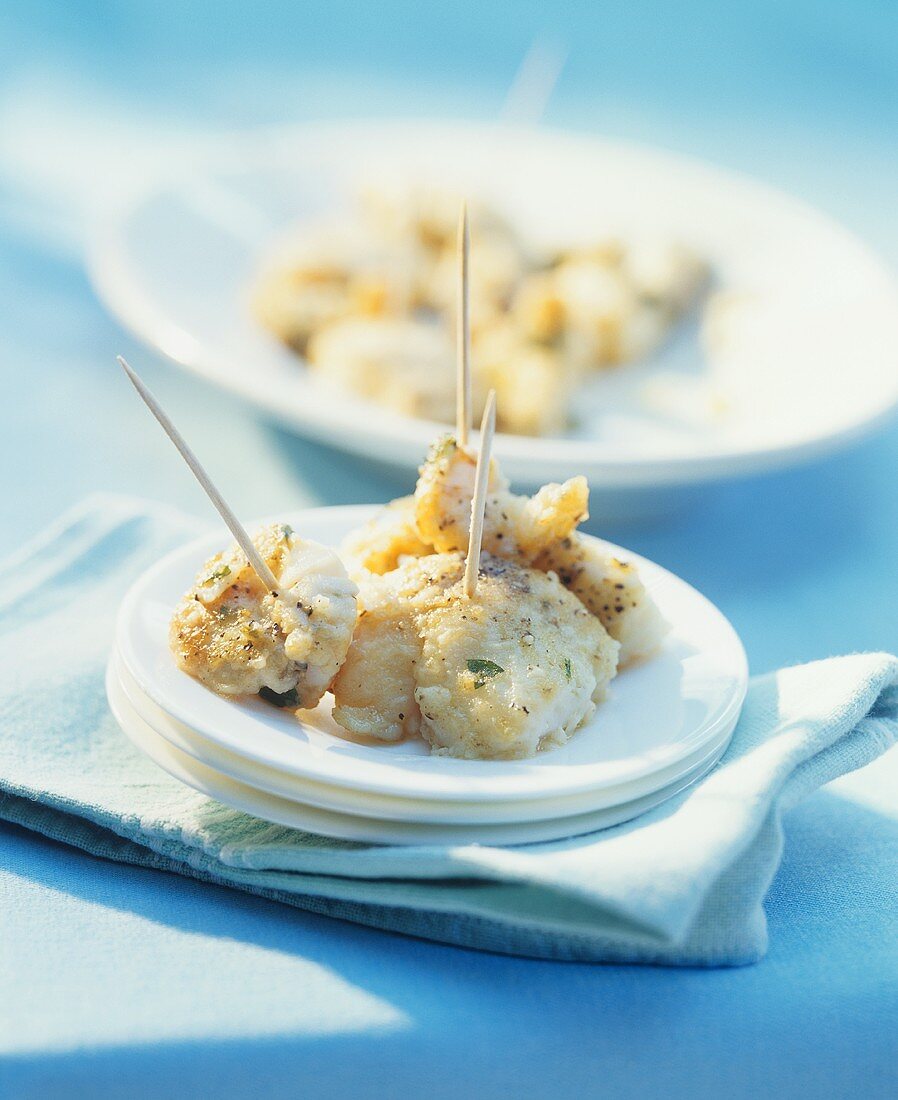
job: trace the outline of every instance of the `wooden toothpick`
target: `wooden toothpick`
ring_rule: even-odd
[[[470,239],[467,206],[463,201],[459,219],[457,238],[458,273],[457,330],[457,346],[456,350],[457,368],[456,432],[458,446],[467,447],[472,421],[472,393],[470,363],[469,270]]]
[[[177,449],[229,529],[261,581],[273,595],[277,595],[278,582],[271,570],[259,554],[248,534],[225,501],[184,439],[144,383],[123,357],[117,356],[118,361],[142,399]]]
[[[508,91],[499,117],[503,123],[519,126],[536,126],[541,122],[549,101],[565,65],[568,50],[560,43],[540,36],[532,44],[523,59]]]
[[[475,475],[475,485],[471,508],[471,521],[464,579],[464,589],[467,597],[472,598],[475,593],[479,570],[482,539],[490,464],[490,456],[495,426],[496,394],[492,389],[488,396],[481,425],[480,444]]]

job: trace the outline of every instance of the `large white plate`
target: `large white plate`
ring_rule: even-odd
[[[633,781],[674,765],[710,745],[735,723],[747,688],[747,664],[743,648],[731,625],[709,601],[669,572],[616,546],[611,551],[636,563],[649,590],[673,629],[657,657],[623,672],[611,685],[610,697],[568,744],[525,761],[464,761],[431,755],[423,742],[411,741],[396,745],[364,745],[347,740],[330,715],[329,697],[301,721],[254,698],[235,702],[216,695],[178,669],[167,647],[168,622],[179,597],[189,588],[202,561],[231,540],[225,533],[204,537],[172,553],[138,579],[123,599],[117,622],[115,647],[142,692],[173,718],[223,749],[278,771],[331,785],[404,798],[489,802],[535,798],[559,798]],[[363,506],[316,509],[279,516],[304,536],[335,546],[350,529],[369,518],[376,509]]]
[[[665,152],[573,134],[432,122],[329,124],[260,133],[231,141],[220,155],[199,165],[168,166],[169,181],[156,184],[97,233],[90,266],[99,295],[126,326],[172,359],[310,437],[411,469],[418,464],[436,425],[390,413],[315,383],[297,359],[251,319],[246,293],[260,256],[287,224],[346,206],[360,177],[388,173],[438,181],[497,202],[536,238],[581,240],[607,230],[683,239],[711,260],[720,284],[756,296],[740,352],[745,379],[731,416],[704,424],[647,406],[639,397],[657,370],[694,377],[701,363],[697,341],[685,334],[651,364],[601,377],[577,401],[581,424],[565,439],[498,436],[494,449],[511,477],[528,483],[586,473],[599,500],[638,487],[674,486],[781,466],[828,451],[863,434],[888,414],[898,399],[898,295],[892,276],[859,241],[814,210],[755,181]]]
[[[112,654],[108,676],[117,683],[136,715],[172,746],[223,775],[261,791],[316,808],[385,821],[405,821],[431,824],[512,823],[543,821],[612,808],[672,786],[677,780],[710,766],[719,759],[729,743],[733,730],[728,727],[709,745],[664,770],[618,786],[589,791],[559,799],[544,798],[497,802],[445,802],[435,799],[399,798],[319,783],[267,767],[251,759],[228,752],[172,718],[143,694],[116,654]]]
[[[600,810],[556,819],[508,824],[433,824],[375,819],[329,811],[276,796],[230,778],[181,751],[154,731],[131,706],[110,667],[107,674],[107,694],[113,714],[123,731],[132,743],[172,776],[199,791],[235,808],[267,821],[325,836],[366,843],[395,844],[480,844],[513,845],[558,840],[611,827],[631,819],[673,797],[700,779],[713,767],[722,751],[664,788],[623,804]]]

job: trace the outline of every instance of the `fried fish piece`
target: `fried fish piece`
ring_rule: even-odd
[[[511,493],[495,462],[491,468],[482,546],[488,553],[557,574],[564,585],[572,590],[621,645],[620,666],[624,666],[656,650],[668,628],[633,564],[618,560],[597,541],[582,535],[575,529],[588,515],[588,488],[585,478],[575,477],[562,484],[546,484],[532,498]],[[399,547],[403,554],[415,553],[414,539],[440,553],[464,550],[467,544],[476,460],[449,435],[435,442],[421,470],[414,498],[414,522],[410,517],[407,497],[395,516],[383,511],[372,524],[377,533],[376,550],[369,558],[373,565],[390,565],[399,561]],[[358,539],[364,545],[364,533]]]
[[[341,546],[341,555],[351,575],[355,577],[360,572],[384,574],[397,568],[403,557],[412,556],[419,557],[433,552],[432,547],[422,540],[418,532],[415,517],[415,500],[412,495],[393,500],[380,509],[373,518],[347,536]]]
[[[325,546],[300,538],[288,525],[273,524],[259,531],[252,541],[279,582],[278,594],[269,593],[237,545],[213,557],[204,565],[195,582],[176,609],[169,630],[169,645],[180,668],[215,691],[225,695],[268,693],[279,704],[305,708],[316,707],[347,655],[356,621],[356,588],[336,554]]]
[[[575,533],[545,548],[532,562],[534,568],[554,571],[564,586],[574,593],[620,644],[619,664],[621,668],[649,656],[657,650],[669,628],[658,608],[642,581],[634,564],[619,559],[605,549],[598,541]]]
[[[618,647],[594,616],[551,575],[492,555],[483,555],[475,597],[468,599],[463,590],[464,558],[456,553],[408,559],[393,573],[371,579],[362,596],[365,606],[350,656],[333,685],[336,721],[354,733],[363,731],[388,741],[418,731],[438,753],[473,759],[515,759],[529,757],[542,748],[563,744],[591,715],[616,670]]]
[[[552,483],[542,487],[532,498],[511,493],[495,462],[491,466],[484,522],[483,546],[488,552],[529,563],[547,547],[568,536],[588,514],[588,484],[583,476],[574,477],[562,484]],[[419,535],[439,552],[462,550],[467,546],[476,464],[476,457],[458,445],[454,437],[447,435],[435,443],[421,469],[415,492],[415,520]]]
[[[421,726],[421,715],[415,696],[415,670],[420,659],[422,644],[418,634],[410,600],[412,578],[419,576],[418,561],[429,560],[421,557],[413,564],[382,575],[370,575],[361,579],[359,596],[360,612],[353,639],[346,660],[331,686],[335,700],[333,719],[351,734],[369,736],[385,742],[393,742],[419,734]]]

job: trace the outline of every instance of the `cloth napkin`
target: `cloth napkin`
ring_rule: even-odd
[[[171,547],[196,533],[196,526],[176,512],[123,497],[92,497],[6,563],[0,593],[0,817],[105,858],[156,868],[227,885],[317,913],[467,947],[543,958],[680,965],[738,965],[758,960],[767,948],[763,899],[781,858],[783,815],[795,802],[828,781],[877,758],[898,736],[898,659],[884,654],[861,654],[790,668],[753,680],[732,745],[719,765],[697,786],[632,822],[572,840],[503,848],[474,845],[405,847],[376,846],[333,840],[265,823],[213,801],[170,778],[129,744],[108,711],[103,675],[119,600],[135,576]]]

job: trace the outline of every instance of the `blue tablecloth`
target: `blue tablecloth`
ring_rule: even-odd
[[[898,8],[877,3],[628,5],[620,11],[578,2],[558,14],[532,3],[423,9],[418,5],[146,3],[120,5],[23,3],[0,8],[0,471],[0,553],[13,548],[86,493],[102,488],[156,496],[206,516],[206,506],[174,455],[167,454],[111,360],[117,350],[135,357],[243,514],[263,514],[290,505],[383,500],[408,486],[373,467],[298,440],[160,364],[120,332],[92,296],[79,261],[85,210],[114,183],[150,170],[160,155],[210,128],[342,113],[495,114],[518,60],[536,33],[549,31],[572,48],[547,121],[655,141],[753,171],[820,204],[898,262],[898,221],[893,210],[898,112]],[[759,966],[737,971],[690,972],[543,963],[469,953],[333,922],[162,874],[104,863],[11,827],[0,828],[0,1092],[31,1096],[245,1096],[277,1090],[330,1096],[582,1095],[895,1096],[898,1086],[893,1050],[898,984],[895,883],[898,878],[897,760],[892,756],[818,794],[788,818],[786,862],[769,895],[771,952]],[[839,651],[898,648],[898,428],[812,468],[713,489],[694,510],[653,528],[601,530],[694,582],[729,615],[744,638],[754,672]]]

